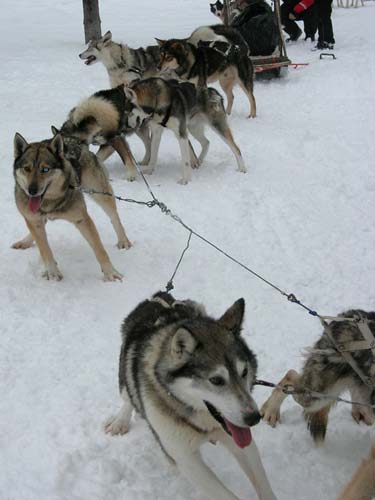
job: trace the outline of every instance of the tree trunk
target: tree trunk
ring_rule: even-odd
[[[99,12],[99,0],[83,0],[84,25],[85,37],[85,44],[92,40],[101,38],[101,22]]]

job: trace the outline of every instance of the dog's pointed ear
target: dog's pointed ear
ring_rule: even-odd
[[[57,133],[52,140],[49,147],[53,152],[54,153],[61,158],[64,158],[64,146],[63,139],[60,133]]]
[[[156,41],[159,46],[162,47],[166,42],[166,40],[162,40],[162,39],[155,38]]]
[[[175,333],[172,339],[171,344],[171,352],[172,356],[176,361],[181,362],[187,360],[192,354],[197,344],[196,340],[189,330],[181,327]]]
[[[241,330],[241,326],[243,321],[245,309],[245,302],[243,298],[240,298],[223,314],[219,320],[219,324],[234,334],[239,335]]]
[[[112,35],[111,31],[107,31],[104,35],[101,40],[104,46],[106,46],[110,44],[112,40]]]
[[[54,137],[61,132],[53,125],[51,127],[51,131]]]
[[[14,137],[14,155],[15,159],[21,156],[27,147],[28,145],[27,141],[24,139],[22,135],[17,132]]]
[[[123,88],[126,99],[127,99],[132,102],[135,103],[137,102],[137,95],[134,90],[124,86]]]

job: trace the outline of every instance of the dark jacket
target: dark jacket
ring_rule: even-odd
[[[262,0],[248,0],[248,5],[233,21],[232,26],[238,30],[247,42],[252,56],[264,56],[272,54],[278,44],[279,36],[277,25],[273,11],[266,1]]]

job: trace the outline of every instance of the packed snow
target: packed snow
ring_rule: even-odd
[[[102,210],[89,200],[89,209],[116,268],[126,275],[122,283],[104,283],[91,249],[72,225],[59,221],[47,224],[48,238],[65,280],[51,283],[42,279],[38,249],[12,251],[11,244],[26,235],[26,227],[15,206],[13,192],[13,136],[17,130],[30,142],[50,137],[50,125],[61,125],[70,109],[83,97],[109,86],[104,66],[85,67],[77,54],[84,49],[81,2],[70,0],[1,1],[2,27],[0,90],[2,112],[0,205],[2,243],[0,249],[1,266],[0,437],[0,500],[204,500],[204,496],[169,464],[143,421],[135,417],[130,434],[114,438],[104,434],[101,423],[121,406],[117,385],[120,323],[138,302],[165,286],[186,243],[186,230],[155,209],[119,203],[118,210],[134,246],[128,251],[117,251],[113,230]],[[375,180],[373,160],[375,156],[374,83],[375,3],[367,0],[362,8],[333,10],[337,60],[321,59],[308,42],[299,41],[287,49],[292,61],[310,65],[289,71],[285,78],[255,82],[258,118],[247,120],[248,104],[243,93],[237,89],[230,124],[248,167],[247,175],[235,171],[235,160],[226,145],[210,132],[211,147],[206,160],[187,186],[179,186],[180,162],[178,143],[170,131],[163,134],[158,167],[148,181],[158,197],[187,223],[265,277],[323,314],[335,314],[352,307],[374,310],[375,280],[374,238]],[[175,279],[175,297],[199,300],[216,318],[240,296],[246,299],[245,337],[259,359],[259,377],[277,382],[289,368],[301,368],[304,348],[310,346],[322,332],[319,321],[194,237]],[[338,404],[331,414],[325,446],[315,448],[297,404],[292,399],[285,402],[281,425],[274,430],[262,422],[252,430],[270,481],[279,500],[334,499],[368,451],[375,430],[353,422],[348,405]],[[112,29],[114,41],[123,41],[134,47],[153,44],[153,38],[184,37],[199,25],[217,23],[203,0],[119,2],[108,0],[101,2],[102,30]],[[254,490],[226,452],[207,445],[203,455],[224,482],[242,499],[255,499]],[[150,198],[141,180],[129,184],[118,156],[106,162],[116,194],[145,201]],[[254,393],[259,406],[269,396],[269,389],[257,388]],[[134,137],[129,140],[137,159],[144,153],[140,141]]]

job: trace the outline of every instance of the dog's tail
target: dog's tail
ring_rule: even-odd
[[[255,72],[253,64],[249,55],[245,54],[240,54],[237,59],[237,64],[238,74],[240,79],[247,89],[253,91],[253,85]]]
[[[100,134],[104,136],[108,136],[115,135],[119,127],[120,119],[120,115],[118,111],[112,103],[100,97],[92,96],[83,100],[74,108],[71,111],[68,118],[63,127],[72,129],[69,131],[90,135],[95,135]]]
[[[238,63],[237,67],[238,71],[238,75],[244,90],[249,100],[251,109],[250,116],[254,118],[256,115],[256,103],[253,91],[254,83],[254,77],[255,73],[253,63],[248,55],[240,55],[238,59]]]
[[[207,71],[208,60],[207,55],[207,43],[200,41],[195,49],[196,53],[195,54],[196,63],[195,63],[190,71],[191,73],[197,69],[198,71],[198,75],[197,88],[202,89],[207,88],[207,80],[208,76]]]

